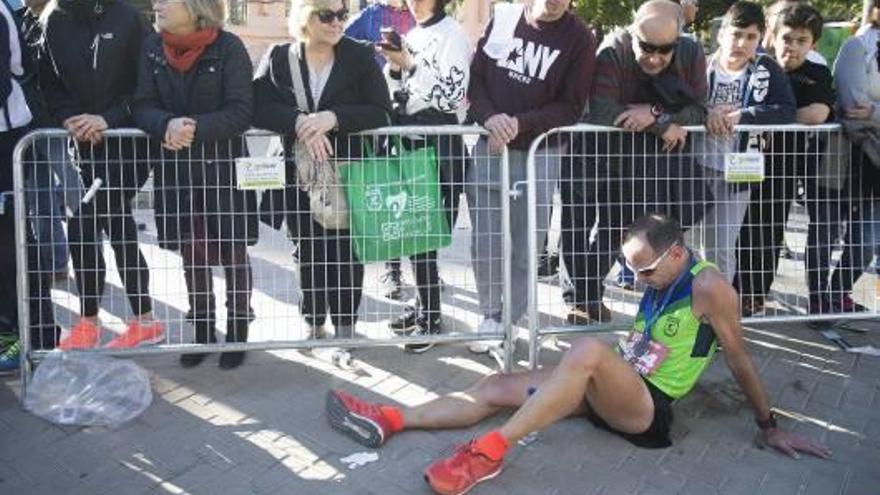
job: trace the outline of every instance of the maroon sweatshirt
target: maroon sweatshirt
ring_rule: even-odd
[[[514,33],[515,42],[510,53],[500,60],[493,60],[486,55],[483,48],[493,27],[491,22],[479,43],[471,65],[471,76],[469,88],[470,116],[481,125],[492,115],[503,113],[516,117],[519,124],[519,135],[509,146],[522,150],[527,149],[535,137],[552,128],[573,124],[582,116],[591,88],[595,62],[596,41],[593,35],[579,19],[570,13],[566,13],[559,19],[551,23],[537,22],[537,26],[528,24],[525,14],[521,17]]]

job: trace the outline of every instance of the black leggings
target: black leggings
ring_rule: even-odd
[[[224,270],[226,286],[227,321],[232,322],[251,322],[254,318],[250,304],[252,292],[252,273],[245,240],[216,242],[207,239],[204,217],[194,215],[190,220],[192,228],[192,237],[182,242],[182,256],[190,306],[194,321],[215,321],[215,302],[212,279],[212,266],[222,266]]]
[[[464,182],[466,177],[469,161],[465,155],[465,150],[460,137],[456,136],[441,136],[431,140],[438,156],[440,185],[443,209],[450,229],[454,228],[458,213],[459,195],[464,191]],[[413,269],[423,314],[432,319],[440,316],[441,308],[441,299],[436,250],[411,256],[410,259]]]
[[[17,266],[17,247],[15,235],[15,225],[14,202],[11,194],[4,194],[0,199],[3,207],[0,216],[0,273],[4,274],[0,282],[0,334],[17,334],[19,320],[18,303],[21,298],[27,298],[30,315],[29,321],[30,343],[34,350],[49,350],[54,348],[60,332],[54,322],[53,306],[50,293],[51,285],[51,273],[39,270],[38,246],[30,226],[26,229],[27,259],[28,267]],[[13,149],[18,141],[25,133],[26,129],[0,132],[0,157],[11,163]],[[0,192],[12,192],[12,165],[0,171]],[[17,279],[26,274],[28,280],[29,294],[18,294]],[[32,155],[27,155],[25,159],[32,159]]]
[[[303,294],[301,309],[304,317],[310,326],[317,327],[324,324],[328,315],[336,328],[354,326],[357,322],[364,275],[364,267],[354,254],[350,231],[346,229],[328,230],[312,219],[308,193],[300,190],[294,186],[293,194],[296,199],[296,210],[288,213],[287,224],[299,247],[299,261],[300,283]],[[337,337],[351,337],[351,335],[337,335]]]
[[[152,311],[149,293],[149,272],[147,264],[138,246],[137,227],[132,215],[130,202],[134,192],[127,190],[101,188],[89,203],[82,204],[78,212],[70,219],[68,229],[69,246],[81,302],[81,316],[92,317],[98,314],[100,301],[104,292],[106,269],[101,247],[101,232],[108,236],[132,311],[136,316]]]

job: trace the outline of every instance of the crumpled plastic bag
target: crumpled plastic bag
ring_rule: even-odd
[[[89,353],[65,353],[53,350],[39,365],[32,380],[26,390],[24,406],[28,411],[51,422],[64,425],[103,426],[115,427],[140,415],[152,402],[152,394],[148,372],[132,361]]]

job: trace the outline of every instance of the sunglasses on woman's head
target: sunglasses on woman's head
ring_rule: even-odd
[[[658,45],[641,40],[638,40],[638,44],[641,51],[647,54],[654,54],[667,55],[673,52],[677,45],[677,41],[669,44],[663,45]]]
[[[316,14],[319,21],[326,24],[330,24],[333,22],[334,18],[338,20],[343,23],[347,21],[349,13],[348,9],[344,8],[337,11],[334,11],[330,9],[322,9],[317,11]]]

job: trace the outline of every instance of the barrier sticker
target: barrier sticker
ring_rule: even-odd
[[[729,153],[725,154],[725,181],[729,183],[745,183],[762,182],[765,176],[764,174],[765,170],[764,155],[758,152],[749,152],[745,153]]]
[[[285,178],[284,161],[283,157],[244,157],[236,159],[237,188],[241,190],[258,190],[281,189],[285,187]]]

